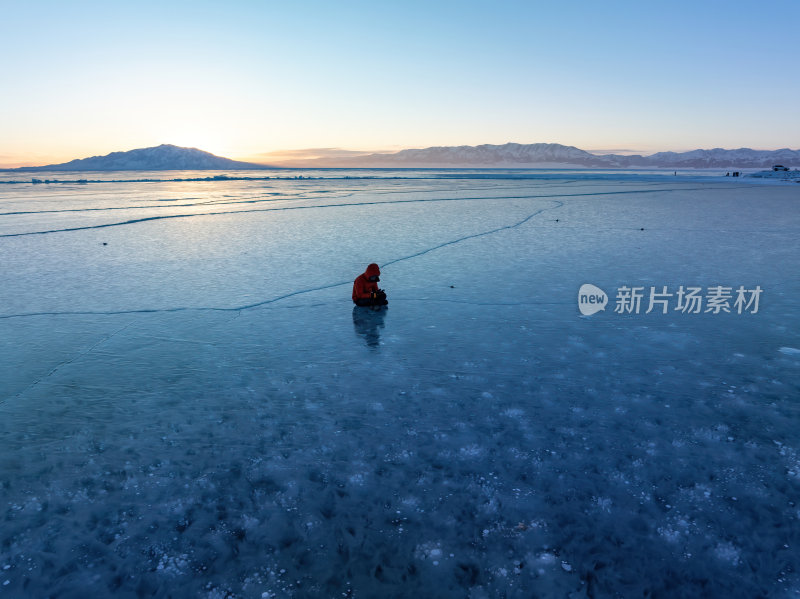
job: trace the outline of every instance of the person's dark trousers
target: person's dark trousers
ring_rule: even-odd
[[[363,298],[355,301],[355,304],[361,307],[380,306],[389,304],[386,299],[378,298]]]

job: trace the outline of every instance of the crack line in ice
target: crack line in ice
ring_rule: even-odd
[[[77,208],[50,210],[3,212],[0,216],[34,215],[39,214],[85,212],[98,212],[120,210],[143,210],[163,208],[185,208],[212,205],[247,204],[286,201],[302,201],[316,199],[301,194],[295,195],[276,193],[271,193],[233,201],[217,199],[200,202],[182,204],[178,203],[125,206],[116,206],[97,208]],[[333,196],[339,198],[352,197],[354,192]],[[193,216],[191,215],[175,215],[179,216]],[[163,202],[171,200],[159,200]]]
[[[405,298],[393,296],[392,301],[395,302],[403,301],[412,302],[435,302],[454,303],[481,306],[500,306],[504,307],[523,306],[556,305],[574,305],[574,301],[550,302],[543,302],[539,301],[529,302],[480,302],[465,300],[434,298]]]
[[[147,205],[119,206],[113,206],[98,208],[68,208],[64,209],[0,212],[0,216],[12,216],[63,213],[115,211],[120,210],[141,210],[161,208],[185,208],[198,206],[217,205],[262,203],[280,201],[308,200],[313,199],[304,193],[295,193],[269,192],[240,199],[234,201],[217,199],[187,203],[177,203],[182,201],[197,200],[202,198],[191,198],[161,199],[155,202],[171,202],[169,203],[154,203]],[[405,189],[395,190],[373,191],[368,192],[374,196],[419,193],[437,193],[437,190],[411,190]],[[326,197],[334,197],[338,199],[352,197],[356,192],[343,193],[343,189],[335,195]],[[486,189],[476,187],[472,188],[459,188],[458,192],[471,191],[481,191]],[[530,189],[531,185],[526,186],[504,187],[503,190],[516,189]],[[537,187],[560,187],[560,184],[544,184]],[[462,199],[485,199],[483,198],[458,198]],[[494,196],[499,198],[504,196]]]
[[[385,267],[403,261],[418,257],[441,248],[475,238],[493,234],[505,230],[516,228],[522,225],[543,212],[562,207],[565,203],[561,201],[555,200],[556,205],[550,207],[542,208],[516,223],[500,227],[487,231],[466,236],[452,241],[446,242],[425,250],[400,258],[387,262],[383,266]]]
[[[15,394],[15,398],[20,396],[44,380],[48,378],[62,367],[70,364],[76,360],[90,353],[95,349],[126,329],[134,323],[130,322],[103,338],[85,350],[77,354],[70,359],[62,362],[57,365],[44,375],[29,385],[24,389]]]
[[[175,312],[188,311],[204,311],[237,312],[255,308],[270,304],[292,297],[304,294],[352,284],[352,281],[343,281],[296,291],[263,301],[241,306],[228,308],[212,307],[181,307],[158,309],[147,309],[112,311],[82,311],[25,313],[21,314],[0,315],[0,320],[20,317],[37,316],[80,315],[114,315]],[[564,202],[557,200],[552,200],[556,205],[539,209],[518,222],[479,233],[469,235],[443,243],[419,252],[384,263],[383,267],[420,256],[439,249],[453,245],[471,239],[489,235],[518,227],[545,211],[552,210],[563,206]],[[377,202],[381,203],[394,203],[392,202]]]
[[[632,194],[657,193],[677,191],[708,190],[707,188],[688,188],[676,189],[668,188],[664,189],[640,190],[642,189],[601,192],[568,194],[480,197],[476,198],[432,198],[409,200],[400,200],[361,202],[355,202],[306,206],[288,206],[277,208],[269,208],[236,210],[191,214],[180,214],[146,217],[119,222],[51,230],[4,234],[0,234],[0,238],[7,237],[16,237],[96,229],[135,224],[151,221],[202,216],[227,215],[245,213],[316,209],[321,208],[332,208],[370,206],[389,204],[420,203],[431,202],[490,200],[525,199],[537,199],[560,198]]]

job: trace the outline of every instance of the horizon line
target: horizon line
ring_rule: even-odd
[[[300,148],[262,152],[232,158],[195,147],[166,143],[151,146],[139,147],[128,150],[113,150],[105,154],[94,154],[79,158],[72,158],[65,161],[38,165],[24,164],[14,159],[0,163],[0,170],[13,170],[41,168],[49,166],[58,166],[80,160],[105,157],[115,153],[123,153],[166,146],[189,150],[197,150],[216,157],[265,167],[276,166],[280,168],[291,168],[290,163],[300,163],[347,160],[377,156],[391,156],[407,150],[422,150],[444,148],[475,148],[483,146],[501,147],[507,145],[529,146],[534,145],[556,145],[580,150],[599,157],[608,156],[622,156],[627,157],[640,156],[645,158],[656,154],[667,153],[683,154],[688,152],[721,150],[725,151],[748,150],[760,152],[774,152],[783,150],[800,151],[789,147],[771,148],[759,148],[747,146],[741,146],[734,148],[727,148],[720,146],[705,148],[694,148],[686,150],[662,150],[652,151],[613,148],[609,149],[585,149],[575,145],[552,142],[531,142],[527,143],[510,141],[503,143],[490,143],[405,147],[400,149],[354,150],[341,147],[332,147]],[[276,156],[275,160],[268,162],[263,161],[266,156]],[[0,156],[0,160],[11,156]]]

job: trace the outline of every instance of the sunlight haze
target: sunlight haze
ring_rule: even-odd
[[[637,2],[580,2],[557,6],[535,2],[461,2],[345,3],[209,2],[65,3],[4,3],[0,48],[4,58],[4,92],[0,97],[0,167],[44,164],[165,143],[198,148],[235,159],[264,162],[271,153],[323,148],[367,152],[431,146],[550,142],[603,152],[620,147],[644,153],[714,147],[772,149],[798,146],[800,123],[795,111],[800,85],[792,70],[800,45],[795,31],[800,9],[797,2],[678,2],[660,6]]]

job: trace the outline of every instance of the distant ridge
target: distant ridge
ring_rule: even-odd
[[[575,147],[552,143],[519,144],[514,142],[500,145],[448,146],[404,150],[394,153],[382,153],[332,159],[318,159],[287,161],[278,165],[300,167],[383,168],[497,168],[565,167],[604,168],[768,168],[778,163],[791,168],[800,166],[800,151],[787,149],[762,151],[745,148],[730,150],[719,148],[708,150],[695,150],[681,153],[661,152],[649,156],[608,154],[596,155]]]
[[[61,164],[0,170],[13,171],[150,171],[177,170],[250,170],[276,168],[574,168],[606,168],[610,169],[645,168],[725,168],[733,170],[748,168],[769,168],[777,164],[792,168],[800,167],[800,150],[783,149],[771,151],[754,150],[750,148],[698,150],[680,153],[660,152],[648,156],[611,154],[597,155],[575,147],[552,143],[519,144],[507,143],[502,145],[446,146],[402,150],[394,153],[378,153],[347,157],[294,160],[267,165],[236,161],[193,148],[185,148],[167,144],[75,160]]]
[[[195,148],[186,148],[168,144],[158,146],[121,152],[113,152],[107,155],[73,160],[66,163],[34,167],[25,167],[7,170],[22,171],[144,171],[169,170],[224,170],[231,169],[244,170],[269,168],[268,166],[245,162],[241,162],[217,156]]]

